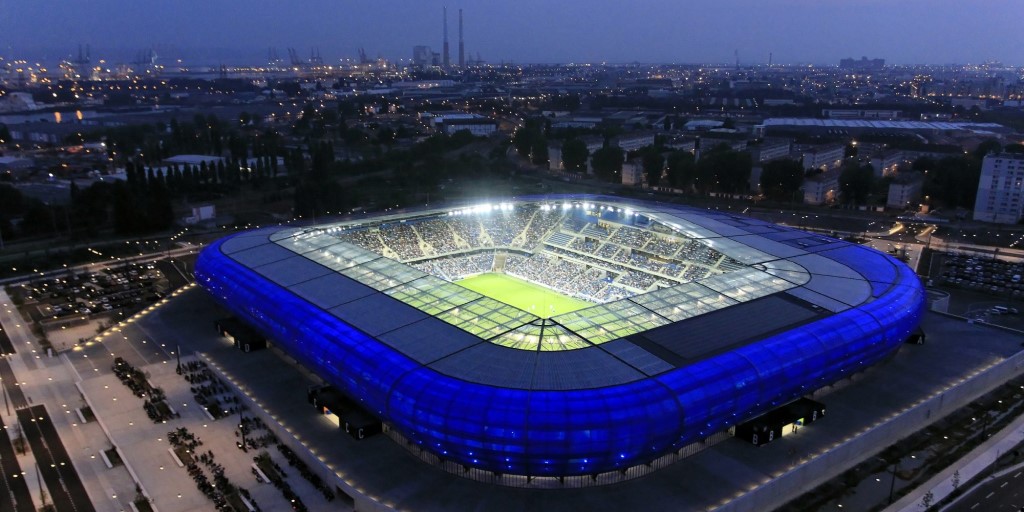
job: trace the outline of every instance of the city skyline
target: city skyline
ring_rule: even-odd
[[[976,64],[994,59],[1008,65],[1024,65],[1024,46],[1015,43],[1014,21],[1024,18],[1024,3],[995,0],[967,11],[951,0],[894,2],[867,0],[855,2],[784,0],[768,4],[747,0],[703,1],[682,6],[663,0],[647,0],[626,6],[609,0],[553,4],[532,0],[512,4],[488,1],[466,4],[439,1],[417,2],[401,0],[384,7],[367,2],[345,5],[317,0],[300,10],[291,5],[253,0],[243,13],[229,2],[201,2],[194,0],[145,6],[113,0],[98,0],[87,4],[46,1],[0,5],[0,51],[4,57],[19,56],[49,60],[74,57],[79,44],[91,46],[95,58],[129,60],[140,51],[155,48],[164,59],[185,58],[188,64],[255,64],[265,61],[268,48],[277,48],[279,56],[292,46],[304,59],[315,46],[329,63],[356,56],[362,47],[371,58],[410,59],[413,45],[425,45],[442,52],[442,9],[447,6],[453,50],[458,9],[464,9],[466,55],[480,54],[486,62],[553,63],[579,62],[720,63],[767,64],[770,58],[775,64],[836,64],[842,57],[879,57],[891,64]]]

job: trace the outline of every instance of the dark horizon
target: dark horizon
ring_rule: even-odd
[[[89,49],[93,64],[103,58],[109,65],[130,64],[153,49],[158,55],[157,64],[172,68],[178,65],[189,67],[244,66],[259,66],[267,64],[268,48],[190,48],[156,45],[148,47],[133,48],[96,46],[88,43],[81,43],[83,54]],[[1024,64],[1011,63],[996,59],[973,62],[893,62],[884,55],[849,54],[827,61],[781,61],[778,55],[771,55],[771,64],[776,67],[809,66],[821,67],[838,66],[841,59],[884,59],[887,67],[958,67],[998,63],[1009,68],[1024,68]],[[486,65],[612,65],[663,65],[719,67],[731,67],[736,65],[736,58],[713,61],[646,61],[637,59],[617,61],[605,60],[586,61],[582,60],[543,61],[491,60],[481,54]],[[0,48],[0,59],[16,58],[53,66],[63,59],[74,60],[78,55],[78,42],[65,49],[61,48]],[[324,46],[295,48],[300,59],[309,60],[311,51],[318,50],[325,66],[358,62],[358,47],[351,52],[336,53],[327,51]],[[395,56],[379,55],[366,50],[367,56],[375,61],[379,56],[394,64],[404,64],[411,60],[408,56],[400,55]],[[769,65],[768,57],[763,61],[745,61],[740,55],[739,65],[743,68],[748,68]],[[276,52],[284,64],[288,63],[287,47],[275,47]],[[453,51],[452,65],[456,64]],[[470,57],[476,58],[476,51]]]
[[[365,2],[343,5],[325,0],[313,0],[300,7],[267,0],[251,0],[241,12],[233,2],[190,0],[147,6],[115,0],[95,0],[84,4],[43,0],[0,6],[0,56],[52,60],[77,57],[78,44],[92,46],[92,57],[130,63],[139,52],[155,49],[165,65],[180,57],[193,66],[228,64],[247,65],[265,63],[268,47],[286,60],[289,46],[305,59],[315,46],[328,64],[355,57],[362,47],[370,58],[409,59],[414,45],[425,45],[442,52],[442,9],[447,5],[449,27],[456,27],[458,9],[464,9],[466,57],[480,56],[489,63],[641,63],[734,64],[738,52],[740,65],[775,64],[837,65],[841,58],[883,58],[891,65],[977,64],[995,60],[1011,66],[1024,65],[1024,45],[1020,45],[1016,25],[1024,16],[1024,4],[1010,0],[995,0],[967,9],[953,0],[889,2],[880,0],[837,1],[781,0],[769,3],[746,0],[700,0],[682,6],[667,0],[643,0],[626,5],[609,0],[555,3],[530,0],[510,4],[487,0],[467,5],[440,1],[397,0],[386,6]],[[457,47],[457,36],[451,31],[451,47]]]

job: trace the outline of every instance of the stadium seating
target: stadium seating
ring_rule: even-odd
[[[396,258],[430,274],[452,281],[493,270],[495,251],[509,254],[503,269],[506,273],[584,300],[601,303],[628,297],[651,289],[657,282],[680,283],[742,268],[742,263],[726,258],[705,244],[675,233],[655,232],[642,228],[606,222],[588,222],[574,212],[561,209],[542,209],[533,204],[508,209],[463,213],[381,225],[376,230],[354,229],[340,233],[338,238],[385,256]]]

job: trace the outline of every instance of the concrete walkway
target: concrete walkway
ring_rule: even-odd
[[[29,327],[13,304],[5,290],[0,289],[0,324],[10,337],[17,353],[7,358],[19,382],[19,386],[31,404],[45,404],[75,469],[94,505],[99,510],[127,510],[135,492],[135,483],[124,467],[107,468],[100,453],[112,446],[96,422],[82,423],[75,410],[87,405],[75,385],[76,375],[64,358],[47,356],[41,352]],[[43,502],[37,481],[36,459],[30,452],[18,458],[26,480],[33,483],[29,488],[37,505]],[[5,414],[4,420],[9,426],[16,418],[14,414],[6,415],[7,409],[0,405],[0,414]]]
[[[953,480],[953,473],[959,470],[959,483],[965,483],[984,471],[994,463],[1000,455],[1012,449],[1024,439],[1024,414],[996,433],[982,444],[917,488],[884,510],[887,512],[920,512],[923,496],[930,490],[933,495],[932,504],[948,496],[954,491]]]

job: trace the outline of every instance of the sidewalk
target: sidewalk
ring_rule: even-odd
[[[138,368],[146,373],[151,384],[164,390],[169,405],[181,415],[157,426],[145,415],[141,399],[137,397],[113,375],[97,375],[79,382],[79,386],[119,448],[124,459],[133,469],[149,494],[153,505],[162,512],[215,511],[215,505],[200,492],[184,467],[180,467],[168,451],[171,447],[166,434],[183,426],[204,442],[198,452],[212,451],[217,462],[222,465],[231,483],[248,490],[260,508],[267,511],[289,509],[288,504],[281,492],[269,483],[258,483],[251,471],[254,456],[265,450],[286,472],[288,483],[310,510],[324,510],[329,506],[318,492],[292,469],[274,446],[244,452],[236,448],[238,416],[234,414],[212,421],[194,399],[188,382],[175,372],[175,363],[155,363]],[[244,413],[249,418],[259,415],[259,410]],[[196,359],[190,356],[182,358],[183,364]]]
[[[50,357],[39,351],[35,338],[4,290],[0,289],[0,322],[18,353],[7,358],[27,400],[32,404],[42,404],[46,406],[71,461],[96,509],[125,510],[134,494],[134,483],[125,469],[107,468],[99,453],[111,446],[96,422],[81,423],[75,410],[87,405],[80,395],[74,383],[76,376],[63,357]],[[37,477],[36,460],[31,452],[24,456],[17,456],[36,504],[42,503]],[[13,412],[3,420],[9,425],[17,419]],[[0,408],[0,414],[6,414],[6,408]]]
[[[885,509],[885,512],[919,512],[921,508],[922,497],[930,490],[933,494],[932,503],[938,502],[953,492],[953,473],[959,470],[959,481],[964,484],[985,470],[995,462],[999,455],[1011,449],[1024,439],[1024,415],[1022,415],[994,435],[985,442],[917,488]]]

